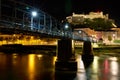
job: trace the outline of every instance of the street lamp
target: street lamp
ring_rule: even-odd
[[[65,29],[68,29],[69,27],[69,25],[67,24],[65,24]]]
[[[37,12],[36,11],[32,11],[31,16],[31,30],[33,30],[33,18],[37,16]]]
[[[69,36],[69,29],[70,27],[68,23],[66,22],[65,21],[64,28],[64,34],[65,36]]]

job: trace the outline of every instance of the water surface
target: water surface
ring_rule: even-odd
[[[90,63],[88,67],[85,68],[85,66],[82,60],[81,61],[81,56],[80,54],[76,54],[76,60],[78,64],[78,69],[76,73],[68,72],[56,72],[55,70],[55,66],[56,56],[49,55],[45,55],[40,53],[36,54],[33,53],[29,54],[19,54],[15,53],[11,54],[0,53],[0,80],[120,80],[120,56],[117,52],[117,54],[113,53],[105,53],[101,55],[97,56],[94,56],[93,62]]]

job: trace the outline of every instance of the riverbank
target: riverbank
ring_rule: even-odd
[[[56,47],[57,46],[51,45],[29,45],[15,44],[11,44],[7,45],[4,45],[0,46],[0,52],[11,53],[30,53],[38,51],[52,51],[50,52],[54,51],[55,53]]]
[[[0,52],[11,53],[34,53],[32,52],[36,53],[41,51],[44,52],[46,51],[47,53],[50,52],[56,54],[56,52],[57,46],[55,45],[28,45],[14,44],[10,44],[8,45],[4,45],[0,46]],[[105,53],[109,52],[114,53],[112,52],[119,53],[120,53],[120,46],[114,46],[116,45],[112,46],[102,46],[95,48],[93,48],[93,52],[96,54],[101,54],[99,53],[105,52]],[[81,55],[82,51],[82,46],[75,46],[75,52],[79,52]]]
[[[101,46],[93,48],[93,51],[94,55],[101,55],[103,53],[107,54],[108,53],[116,53],[120,54],[120,46],[116,45],[104,45],[102,46]],[[78,46],[76,47],[75,48],[76,52],[79,52],[79,54],[82,54],[82,46]]]

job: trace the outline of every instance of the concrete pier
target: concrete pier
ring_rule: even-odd
[[[93,55],[93,49],[92,45],[90,41],[84,41],[82,52],[82,55]]]
[[[87,41],[84,41],[82,52],[82,58],[85,68],[89,67],[91,63],[92,63],[94,59],[93,48],[91,42]]]
[[[60,39],[62,40],[58,40],[57,51],[57,59],[55,65],[55,69],[61,71],[77,71],[77,63],[75,59],[74,45],[74,41],[70,39]]]

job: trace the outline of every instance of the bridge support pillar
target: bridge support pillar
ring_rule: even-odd
[[[59,71],[77,71],[77,63],[75,58],[74,45],[74,41],[70,39],[60,39],[62,40],[58,40],[57,51],[57,59],[55,65],[55,69]]]
[[[89,66],[93,61],[94,57],[92,45],[90,41],[84,41],[82,53],[82,58],[85,68],[89,67]]]

